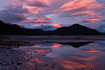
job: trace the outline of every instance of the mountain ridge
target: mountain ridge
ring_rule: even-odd
[[[20,25],[13,24],[5,23],[2,21],[0,21],[0,34],[3,35],[105,35],[105,34],[103,34],[94,29],[89,28],[85,26],[78,24],[74,24],[70,26],[66,27],[62,27],[57,29],[53,31],[44,31],[41,29],[29,29],[18,26]]]
[[[36,35],[40,33],[37,31],[36,31],[29,29],[24,28],[16,24],[5,23],[2,21],[0,21],[0,35]]]
[[[98,35],[102,34],[94,29],[89,28],[85,26],[83,26],[79,24],[75,24],[67,27],[62,27],[57,29],[53,31],[48,32],[49,34],[60,35]]]

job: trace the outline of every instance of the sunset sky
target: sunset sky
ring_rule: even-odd
[[[85,26],[96,29],[101,32],[105,32],[105,0],[0,0],[0,20],[1,20],[8,23],[16,24],[29,28],[41,28],[45,30],[53,30],[53,29],[62,27],[69,26],[73,24],[78,23]]]

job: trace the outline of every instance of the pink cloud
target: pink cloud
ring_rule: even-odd
[[[27,24],[28,23],[51,23],[51,21],[49,21],[53,18],[49,17],[37,17],[35,18],[28,18]]]
[[[37,14],[44,9],[41,8],[32,6],[23,6],[26,7],[28,9],[30,13],[28,14]]]
[[[27,0],[27,5],[31,6],[44,7],[49,7],[50,6],[50,2],[47,0]]]
[[[83,20],[84,23],[85,22],[95,23],[99,21],[105,21],[102,17],[103,16],[101,12],[103,12],[103,8],[105,8],[104,4],[99,3],[100,1],[99,2],[96,0],[10,0],[10,4],[9,3],[4,9],[3,7],[2,12],[0,9],[0,20],[6,21],[8,22],[20,24],[24,23],[25,25],[25,22],[28,28],[28,25],[31,25],[29,24],[26,23],[31,23],[33,24],[34,22],[35,24],[40,23],[52,23],[50,22],[54,23],[50,25],[49,28],[50,30],[50,27],[60,28],[61,26],[65,25],[66,26],[70,25],[73,24],[73,23],[77,23],[82,21],[82,19],[87,17],[89,18]],[[73,18],[75,15],[75,18],[77,15],[77,19],[72,20],[71,17]],[[99,10],[99,11],[96,9],[102,9],[102,11]],[[60,23],[63,24],[63,25],[58,24],[56,23]],[[40,17],[37,17],[41,15],[44,15]],[[79,18],[78,18],[79,16],[83,16]],[[67,24],[64,24],[62,23],[67,23]],[[35,25],[33,26],[37,26],[39,25]],[[47,27],[46,25],[45,29]],[[10,5],[11,5],[11,7],[9,6]],[[6,17],[9,16],[11,17]],[[49,17],[44,17],[47,16]],[[69,24],[70,22],[71,24],[70,24]],[[64,17],[65,16],[67,17]],[[83,17],[84,16],[86,17]],[[70,18],[67,18],[68,17]],[[20,22],[17,22],[18,21]]]
[[[41,26],[39,24],[35,24],[32,26]]]
[[[70,16],[77,16],[88,15],[92,15],[92,16],[97,14],[93,11],[80,11],[82,12],[78,12],[70,14]]]
[[[49,24],[52,26],[56,28],[60,28],[63,27],[59,24]]]
[[[105,19],[101,18],[101,15],[99,19],[99,17],[93,17],[84,19],[82,22],[86,22],[95,23],[99,21],[105,21]]]
[[[102,13],[101,15],[96,15],[89,17],[92,18],[102,18],[102,15],[101,17]]]
[[[51,23],[51,20],[50,22],[49,17],[38,17],[34,19],[37,19],[33,22],[38,23]]]
[[[11,0],[11,4],[15,4],[14,5],[20,6],[20,4],[24,6],[23,7],[28,9],[30,13],[26,15],[33,14],[38,14],[38,13],[43,11],[44,8],[42,7],[49,7],[50,6],[50,2],[47,0],[21,0],[15,1],[17,0]]]
[[[95,10],[97,10],[97,9],[102,9],[105,8],[105,5],[104,4],[101,4],[99,2],[95,0],[72,0],[72,1],[69,1],[65,3],[60,6],[59,9],[56,10],[55,13],[60,13],[60,15],[61,17],[73,17],[73,16],[88,16],[88,17],[95,17],[95,16],[99,16],[103,14],[95,11]],[[90,23],[95,23],[95,21]],[[96,21],[99,21],[99,20],[96,20]],[[92,21],[93,19],[91,20]],[[95,19],[94,19],[95,20]]]
[[[34,22],[36,23],[50,23],[52,22],[47,20],[41,19],[39,19]]]
[[[86,18],[88,19],[84,19],[83,22],[86,22],[95,23],[99,21],[100,21],[100,19],[96,19]]]
[[[59,8],[59,10],[61,13],[64,12],[71,11],[82,10],[83,9],[84,10],[97,9],[105,8],[105,5],[101,4],[100,4],[95,0],[72,0],[74,1],[70,1],[66,3]]]
[[[45,17],[50,20],[54,18],[51,17]]]

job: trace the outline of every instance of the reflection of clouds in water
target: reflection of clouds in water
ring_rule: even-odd
[[[61,46],[61,44],[55,44],[52,46],[50,47],[56,48],[60,48]]]
[[[38,70],[49,70],[47,69],[52,70],[92,70],[90,69],[96,70],[100,70],[101,67],[101,70],[105,70],[105,59],[104,61],[105,56],[104,53],[105,53],[103,48],[99,45],[98,46],[98,42],[94,42],[96,43],[90,43],[92,44],[85,45],[79,48],[75,48],[68,45],[64,45],[56,43],[37,44],[37,45],[27,47],[23,47],[12,49],[0,49],[0,56],[3,56],[1,57],[0,58],[0,65],[3,65],[1,66],[0,66],[0,70],[30,70],[36,69],[36,70],[40,69]],[[11,57],[8,57],[9,56]]]
[[[58,70],[60,68],[61,70],[61,66],[57,63],[54,61],[53,62],[53,58],[47,58],[43,56],[38,57],[40,56],[30,56],[25,52],[27,51],[16,49],[0,49],[0,56],[3,56],[1,57],[0,58],[0,70],[48,70],[46,69],[53,70],[51,69],[56,70]],[[37,50],[39,49],[35,50],[39,52],[40,50],[43,54],[44,51],[46,51],[46,49],[44,50],[45,49],[41,50],[43,49]]]
[[[102,70],[104,70],[105,69],[104,66],[105,66],[104,63],[94,62],[81,61],[77,61],[71,60],[73,61],[70,60],[60,59],[56,61],[59,62],[63,67],[68,69],[71,70],[92,70],[90,69],[95,70],[101,70],[98,68],[102,67]]]
[[[34,45],[33,47],[45,47],[58,48],[66,46],[70,46],[69,47],[71,46],[76,48],[87,45],[95,42],[84,41],[82,42],[64,42],[52,43],[47,43]]]
[[[100,53],[102,51],[95,49],[86,49],[88,50],[84,50],[84,52],[89,53]]]
[[[65,68],[70,69],[74,69],[85,68],[87,66],[79,62],[72,61],[61,59],[60,58],[58,62]]]
[[[93,56],[70,56],[70,57],[75,59],[82,60],[90,61],[95,59],[95,57]]]
[[[105,52],[101,51],[102,50],[92,49],[86,49],[88,50],[84,50],[84,52],[90,54],[90,55],[95,57],[100,58],[105,55],[102,54],[105,53]]]
[[[54,48],[61,47],[61,44],[53,43],[45,43],[43,44],[38,44],[33,46],[36,47],[47,47],[51,48],[52,46],[52,48],[56,47]]]
[[[43,56],[41,55],[46,56],[44,55],[48,54],[52,52],[52,50],[48,48],[20,48],[20,50],[24,50],[26,52],[30,55],[35,56]]]

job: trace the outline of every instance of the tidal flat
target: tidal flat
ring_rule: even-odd
[[[1,35],[0,38],[0,70],[105,70],[105,36],[54,36],[56,35],[50,36],[23,36],[19,35],[15,36],[9,35]]]

